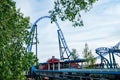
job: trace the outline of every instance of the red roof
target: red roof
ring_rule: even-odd
[[[54,57],[56,56],[51,56],[53,57],[46,62],[53,63],[60,62],[60,60],[56,58]]]

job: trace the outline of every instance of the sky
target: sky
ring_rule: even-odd
[[[78,57],[82,58],[82,53],[86,42],[88,44],[89,48],[96,57],[98,55],[95,53],[95,49],[101,47],[111,47],[118,43],[120,40],[120,0],[98,0],[93,6],[93,8],[88,12],[82,12],[82,19],[84,23],[84,27],[73,27],[71,22],[67,21],[61,22],[63,21],[58,20],[58,22],[62,30],[68,46],[69,46],[70,50],[75,49],[77,49],[77,53],[81,56]],[[58,41],[57,34],[57,27],[55,24],[51,24],[49,19],[44,19],[38,22],[38,38],[39,42],[38,47],[38,54],[39,62],[44,62],[50,58],[54,55],[57,58],[61,57],[59,55]],[[20,8],[21,12],[25,15],[23,16],[28,16],[30,17],[30,21],[32,24],[39,18],[43,16],[49,15],[48,11],[54,8],[54,0],[14,0],[16,3],[17,8]],[[34,49],[33,50],[34,52]],[[118,61],[118,58],[117,59]]]

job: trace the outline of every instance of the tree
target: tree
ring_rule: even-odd
[[[49,14],[50,12],[52,19],[51,17],[52,21],[57,21],[58,16],[62,21],[68,20],[72,22],[73,22],[73,26],[83,26],[83,22],[81,18],[81,12],[83,11],[87,12],[88,11],[92,8],[93,3],[94,3],[98,0],[55,0],[54,2],[55,6],[54,4],[54,9],[49,11]]]
[[[83,55],[84,59],[86,59],[85,67],[86,66],[88,68],[93,68],[94,63],[95,65],[96,59],[93,55],[91,51],[90,49],[89,51],[88,45],[89,44],[85,43],[85,47],[83,51]]]
[[[78,53],[77,55],[77,50],[76,49],[72,49],[72,50],[71,54],[70,52],[71,56],[70,58],[74,60],[77,60],[79,57]]]
[[[22,13],[20,13],[20,10],[16,10],[15,2],[11,0],[0,0],[0,80],[25,80],[24,72],[28,70],[29,70],[30,67],[37,62],[37,58],[32,54],[34,53],[28,54],[26,49],[25,46],[27,42],[27,37],[29,34],[28,30],[30,27],[29,21],[29,17],[24,17]]]

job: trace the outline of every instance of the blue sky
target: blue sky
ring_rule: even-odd
[[[82,18],[84,22],[84,27],[80,27],[74,28],[71,23],[67,21],[63,22],[59,20],[58,21],[59,24],[63,32],[68,45],[70,49],[74,49],[73,48],[77,49],[78,53],[80,56],[81,59],[82,52],[84,48],[85,43],[88,43],[89,47],[89,49],[91,49],[94,55],[97,56],[97,54],[95,54],[95,49],[99,47],[109,47],[113,46],[119,42],[120,40],[120,0],[99,0],[94,4],[92,9],[88,12],[86,13],[82,12]],[[53,55],[59,58],[59,54],[57,34],[56,29],[57,31],[57,27],[55,24],[51,24],[49,19],[42,19],[38,24],[38,34],[39,44],[38,49],[39,47],[38,53],[39,61],[42,62],[45,60],[46,60],[52,56]],[[25,16],[30,16],[30,19],[31,23],[34,23],[39,17],[49,15],[48,11],[52,9],[53,8],[54,0],[15,0],[16,2],[17,8],[20,8],[22,13],[24,13]]]

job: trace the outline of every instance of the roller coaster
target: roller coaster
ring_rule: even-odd
[[[83,63],[87,61],[84,59],[71,60],[70,58],[71,56],[71,52],[66,42],[65,38],[61,29],[57,21],[53,22],[55,23],[57,27],[58,41],[59,43],[60,59],[57,59],[53,56],[49,61],[41,63],[39,63],[39,65],[35,66],[37,65],[32,66],[30,70],[26,75],[29,78],[31,78],[35,80],[48,80],[46,79],[53,80],[113,80],[119,80],[120,78],[120,68],[116,61],[116,58],[114,57],[118,56],[120,59],[120,42],[118,43],[114,46],[110,48],[104,47],[97,48],[95,51],[99,55],[95,58],[100,59],[100,64],[96,66],[98,67],[92,69],[88,69],[84,68]],[[32,27],[31,26],[30,35],[28,37],[28,42],[27,49],[28,53],[31,52],[33,44],[34,46],[35,44],[36,53],[36,57],[38,53],[38,47],[37,30],[37,23],[41,20],[45,18],[51,19],[50,18],[52,17],[48,16],[44,16],[39,18],[34,22],[34,23]],[[109,57],[104,57],[107,55],[109,55]],[[82,65],[77,65],[80,64]]]

